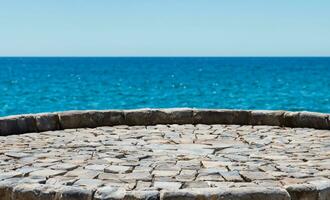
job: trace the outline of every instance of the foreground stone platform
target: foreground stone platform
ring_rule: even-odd
[[[293,128],[274,126],[228,125],[215,124],[211,125],[196,124],[178,125],[130,126],[125,125],[90,128],[69,129],[17,135],[0,136],[0,200],[38,200],[42,199],[53,200],[67,200],[136,199],[204,199],[241,200],[264,199],[287,200],[285,199],[324,200],[330,199],[330,131],[305,128]]]

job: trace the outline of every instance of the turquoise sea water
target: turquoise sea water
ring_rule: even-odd
[[[304,110],[324,112],[330,113],[330,58],[0,58],[0,116],[25,113],[31,113],[80,109],[123,109],[148,107],[152,108],[173,107],[222,108],[249,109],[265,109]]]

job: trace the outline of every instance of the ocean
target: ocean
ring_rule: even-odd
[[[0,116],[17,114],[88,109],[119,109],[184,107],[234,109],[268,109],[298,111],[304,110],[330,113],[330,58],[304,57],[176,57],[22,57],[1,57],[0,62]]]

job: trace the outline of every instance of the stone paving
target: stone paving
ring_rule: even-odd
[[[159,199],[159,191],[178,191],[182,189],[219,188],[246,188],[253,187],[280,188],[284,189],[293,184],[300,184],[313,181],[328,181],[330,177],[330,131],[304,128],[291,128],[271,126],[208,125],[190,125],[121,126],[107,127],[100,127],[92,129],[71,129],[0,137],[0,199],[30,199],[25,196],[19,196],[30,189],[47,191],[47,186],[57,187],[68,186],[62,188],[62,197],[65,190],[69,195],[71,190],[81,190],[81,199],[120,199],[130,192],[142,199]],[[1,190],[1,185],[10,183],[14,187]],[[89,191],[87,197],[83,191]],[[6,198],[5,192],[10,193]]]

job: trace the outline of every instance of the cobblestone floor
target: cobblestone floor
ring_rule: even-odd
[[[93,129],[73,129],[16,135],[0,137],[0,181],[14,180],[23,183],[33,183],[57,185],[70,185],[95,190],[104,186],[118,187],[127,191],[158,190],[164,189],[173,190],[188,188],[228,187],[245,187],[249,186],[282,187],[291,184],[315,180],[321,180],[330,178],[330,131],[301,128],[286,128],[266,126],[210,125],[158,125],[154,126],[127,126],[101,127]]]

